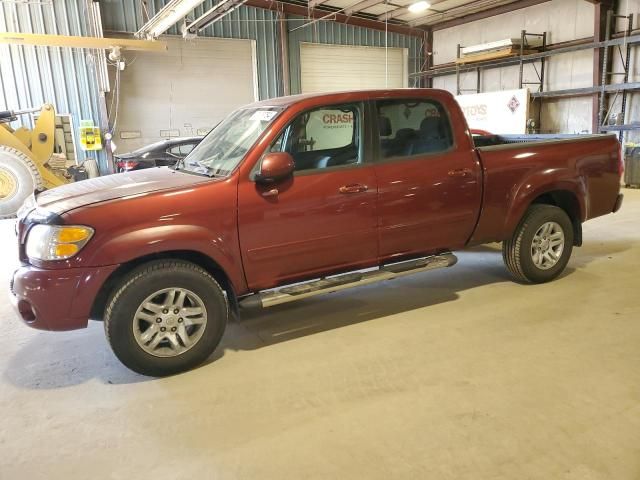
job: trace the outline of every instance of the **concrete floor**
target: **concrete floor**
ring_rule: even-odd
[[[149,379],[129,372],[114,358],[103,336],[102,325],[93,322],[87,330],[65,333],[38,332],[21,325],[2,300],[0,310],[0,479],[198,479],[318,479],[359,478],[600,480],[640,479],[640,190],[627,190],[623,211],[585,224],[585,246],[575,251],[566,275],[549,285],[525,286],[510,282],[495,245],[461,254],[458,266],[253,313],[231,327],[211,362],[194,371],[168,379]],[[3,277],[12,271],[12,221],[0,224]]]

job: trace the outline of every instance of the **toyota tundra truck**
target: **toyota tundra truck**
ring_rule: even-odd
[[[117,174],[66,185],[30,197],[19,212],[17,224],[20,266],[11,279],[12,300],[19,317],[30,327],[48,330],[68,330],[86,327],[89,319],[103,321],[106,336],[116,356],[129,368],[144,375],[163,376],[187,370],[203,362],[218,346],[229,318],[245,307],[265,307],[456,264],[454,251],[489,242],[501,242],[505,265],[519,283],[546,283],[563,272],[574,247],[583,244],[582,222],[617,211],[621,207],[620,181],[622,161],[618,140],[612,135],[548,136],[478,136],[473,139],[460,107],[449,92],[431,89],[399,89],[290,96],[260,102],[236,110],[212,130],[200,144],[178,165]]]

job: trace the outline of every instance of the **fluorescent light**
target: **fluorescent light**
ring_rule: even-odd
[[[180,21],[190,13],[198,6],[204,2],[204,0],[171,0],[160,10],[136,33],[136,37],[141,38],[154,38],[160,35],[170,28],[175,24]]]
[[[430,7],[429,3],[425,1],[418,1],[408,6],[408,10],[413,13],[418,13],[422,12],[426,10]]]

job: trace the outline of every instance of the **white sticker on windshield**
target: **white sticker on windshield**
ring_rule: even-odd
[[[265,121],[269,121],[275,117],[277,113],[276,111],[262,110],[258,110],[249,118],[252,120]]]

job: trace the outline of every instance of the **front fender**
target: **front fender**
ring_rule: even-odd
[[[174,251],[187,251],[199,253],[209,258],[219,266],[227,275],[235,291],[239,292],[245,290],[246,286],[239,255],[232,248],[238,243],[233,233],[217,234],[202,226],[196,225],[161,225],[117,233],[111,236],[104,236],[96,241],[89,252],[83,252],[82,263],[89,265],[105,265],[124,264],[142,257]]]

